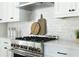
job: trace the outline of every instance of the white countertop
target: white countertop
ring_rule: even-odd
[[[62,46],[70,48],[78,48],[79,50],[79,43],[77,43],[74,41],[67,40],[63,40],[59,39],[61,40],[54,40],[47,42],[44,43],[44,45],[55,45]]]

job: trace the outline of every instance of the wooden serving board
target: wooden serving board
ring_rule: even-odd
[[[42,14],[41,13],[41,17],[38,21],[39,25],[40,23],[41,28],[39,34],[41,35],[45,35],[47,32],[47,26],[46,19],[44,19]]]
[[[37,35],[40,31],[40,24],[38,22],[34,22],[31,27],[31,34]]]

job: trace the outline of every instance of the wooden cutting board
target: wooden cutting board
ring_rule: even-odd
[[[40,25],[41,26],[40,31],[38,34],[41,35],[45,35],[47,32],[47,26],[46,19],[44,19],[42,14],[41,13],[41,17],[38,21],[38,22]]]
[[[31,34],[37,35],[40,31],[40,27],[41,28],[39,23],[38,22],[34,22],[31,27]]]

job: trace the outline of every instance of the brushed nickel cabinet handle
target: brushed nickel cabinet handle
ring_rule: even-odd
[[[10,19],[15,19],[12,17],[10,17]]]
[[[7,47],[4,47],[4,49],[7,49]]]
[[[72,12],[71,8],[70,10],[69,8],[69,12]]]
[[[72,11],[75,11],[75,9],[72,9]]]
[[[2,20],[1,18],[0,20]]]
[[[67,53],[59,52],[57,52],[58,54],[67,55]]]

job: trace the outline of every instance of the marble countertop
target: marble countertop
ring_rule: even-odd
[[[54,40],[47,42],[44,43],[44,45],[54,45],[67,47],[72,48],[78,48],[79,50],[79,43],[75,42],[76,41],[67,40],[63,40],[59,39],[61,40]]]

